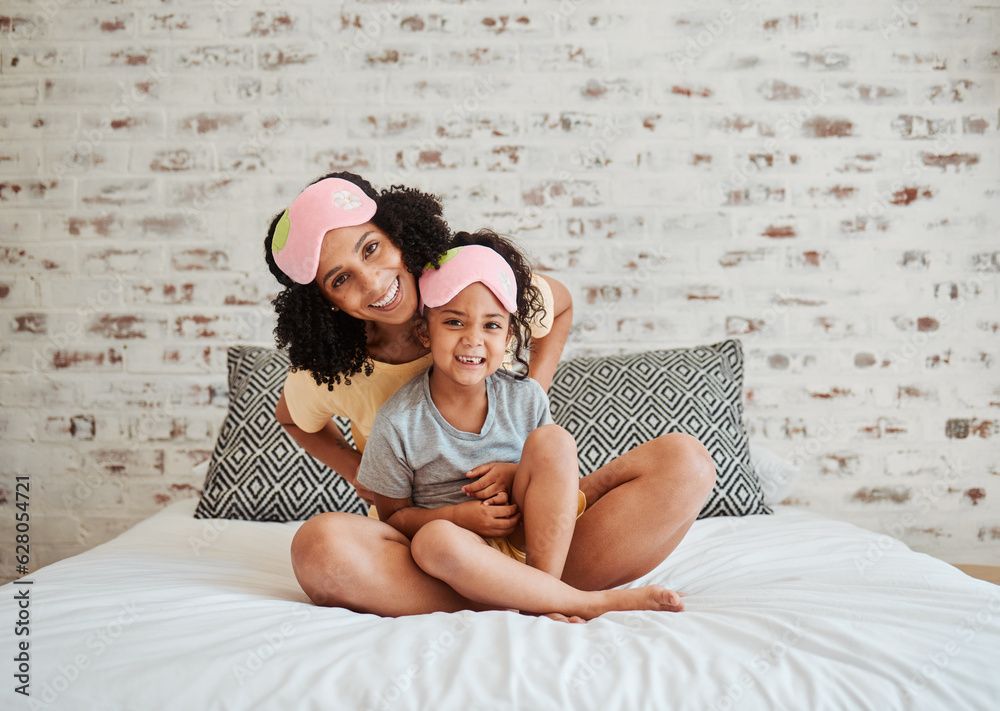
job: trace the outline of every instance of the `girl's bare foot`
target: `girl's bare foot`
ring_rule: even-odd
[[[579,616],[585,619],[592,619],[606,612],[642,610],[680,612],[685,608],[680,594],[658,585],[650,585],[645,587],[626,589],[618,589],[588,593],[591,597]]]
[[[540,617],[546,617],[556,621],[568,623],[586,623],[587,620],[581,617],[574,615],[567,615],[560,613],[536,613],[522,612],[521,614]],[[511,611],[517,612],[515,609]]]
[[[586,623],[587,620],[581,617],[575,615],[569,616],[558,613],[547,613],[549,614],[540,615],[557,621],[576,624],[577,623]]]

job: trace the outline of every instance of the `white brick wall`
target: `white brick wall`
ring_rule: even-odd
[[[400,181],[441,194],[454,229],[494,228],[516,234],[539,261],[572,289],[577,309],[570,355],[743,338],[747,354],[748,426],[754,438],[800,463],[804,471],[794,503],[901,538],[915,548],[955,561],[1000,564],[1000,158],[998,92],[1000,5],[996,0],[795,2],[399,2],[8,0],[0,20],[0,330],[0,436],[0,578],[14,576],[14,476],[31,476],[31,567],[49,563],[104,541],[176,498],[196,496],[201,483],[190,468],[209,456],[225,407],[224,352],[231,342],[270,344],[272,281],[259,256],[268,219],[314,177],[334,169],[354,169],[381,186]]]

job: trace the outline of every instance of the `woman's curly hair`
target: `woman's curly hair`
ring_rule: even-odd
[[[544,300],[540,291],[531,281],[532,272],[528,261],[512,241],[488,229],[483,229],[474,233],[460,232],[455,234],[450,248],[474,244],[488,247],[499,253],[510,266],[515,276],[517,300],[517,312],[511,315],[511,328],[515,341],[513,352],[514,358],[521,367],[513,374],[520,379],[527,377],[528,366],[527,355],[531,338],[530,324],[545,317]]]
[[[366,346],[366,329],[364,321],[334,310],[315,283],[296,284],[275,263],[271,247],[276,226],[284,211],[272,219],[264,244],[265,258],[272,274],[284,288],[272,302],[277,315],[277,322],[274,332],[278,349],[287,349],[292,369],[310,371],[318,385],[327,384],[330,389],[342,381],[349,385],[351,376],[361,373],[370,375],[374,366]],[[318,178],[314,183],[329,178],[342,178],[356,185],[375,201],[377,209],[371,220],[401,252],[405,268],[418,278],[426,264],[437,260],[450,246],[451,236],[450,229],[442,217],[442,205],[436,197],[415,189],[395,185],[378,193],[367,180],[351,172],[336,172]]]

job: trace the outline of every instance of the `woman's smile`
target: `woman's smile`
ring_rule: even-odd
[[[329,302],[348,315],[361,320],[382,324],[399,325],[409,321],[417,309],[418,299],[415,278],[405,267],[401,252],[383,232],[370,223],[335,229],[327,233],[321,249],[317,283]]]
[[[371,304],[372,308],[383,309],[388,309],[395,305],[400,295],[400,283],[399,278],[397,275],[379,300]]]

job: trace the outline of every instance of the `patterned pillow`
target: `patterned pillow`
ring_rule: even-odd
[[[195,511],[195,518],[217,518],[280,522],[302,520],[326,511],[366,512],[367,508],[357,496],[353,487],[333,471],[304,451],[276,421],[273,413],[290,365],[287,356],[274,349],[246,346],[232,346],[227,351],[229,404],[210,462],[201,499]],[[338,427],[353,445],[348,419],[334,418]]]
[[[729,340],[713,345],[643,352],[632,355],[582,358],[562,362],[556,371],[549,394],[554,420],[576,438],[581,474],[590,473],[632,448],[665,433],[683,432],[697,437],[710,452],[716,465],[717,483],[698,518],[772,513],[764,502],[762,489],[750,459],[749,444],[742,417],[743,356],[740,341]]]

